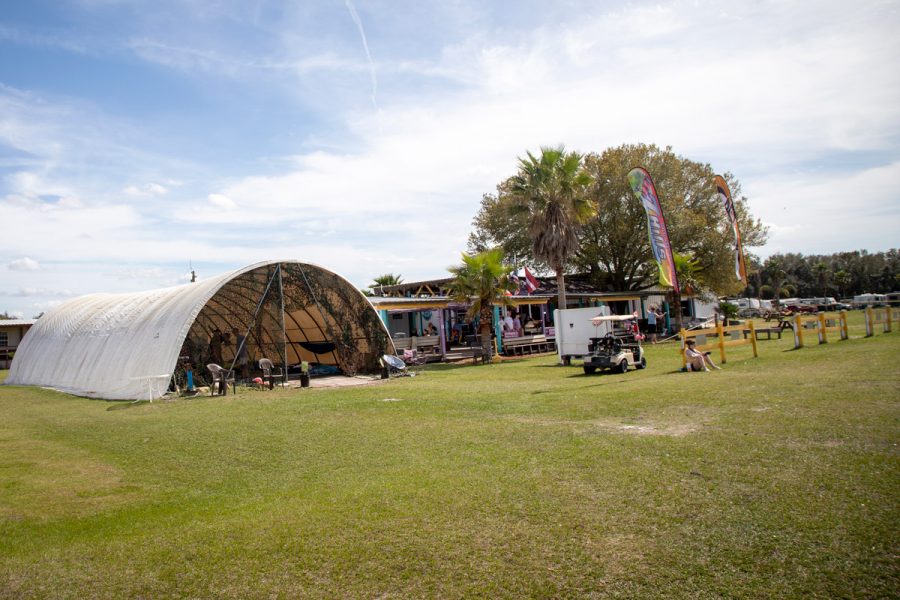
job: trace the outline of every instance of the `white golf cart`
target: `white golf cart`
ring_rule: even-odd
[[[608,331],[605,336],[590,337],[589,350],[590,354],[585,358],[583,368],[585,374],[592,374],[599,369],[623,373],[628,372],[630,365],[637,369],[644,369],[647,364],[641,344],[642,335],[634,333],[636,317],[632,315],[596,316],[590,320],[596,329],[606,324]]]

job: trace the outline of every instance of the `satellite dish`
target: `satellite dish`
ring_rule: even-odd
[[[400,370],[406,370],[406,365],[403,360],[395,356],[387,354],[383,356],[383,360],[386,364],[395,369]]]

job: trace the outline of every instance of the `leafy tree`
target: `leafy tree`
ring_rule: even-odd
[[[512,215],[502,200],[508,196],[509,179],[498,185],[498,194],[483,194],[480,208],[473,220],[473,230],[468,237],[468,250],[473,253],[479,253],[495,247],[500,247],[510,262],[517,262],[513,259],[521,258],[526,260],[533,270],[543,272],[548,269],[547,265],[535,259],[532,252],[532,243],[527,233],[528,225],[528,217],[523,211]]]
[[[627,174],[634,166],[643,165],[653,176],[665,215],[674,252],[689,253],[703,267],[702,278],[704,285],[721,295],[740,291],[743,287],[734,274],[733,233],[714,188],[714,171],[708,164],[698,163],[676,155],[670,148],[661,149],[653,145],[637,144],[610,148],[600,154],[588,154],[584,159],[584,169],[594,177],[589,192],[597,206],[597,212],[581,229],[578,248],[571,262],[578,270],[590,273],[595,285],[614,291],[639,290],[656,284],[658,273],[649,243],[645,212],[628,185]],[[505,181],[497,186],[496,195],[485,195],[478,214],[473,221],[474,231],[469,239],[469,248],[477,251],[497,244],[511,255],[522,256],[537,264],[541,263],[528,248],[527,221],[516,215],[510,217],[504,210],[504,199],[511,193],[510,181]],[[725,177],[731,189],[745,247],[762,246],[767,238],[766,228],[750,215],[738,181],[726,172]]]
[[[744,287],[734,275],[733,232],[716,192],[714,182],[715,172],[709,164],[695,162],[677,155],[669,147],[661,149],[654,145],[637,144],[608,149],[599,155],[588,155],[585,160],[585,167],[595,178],[594,194],[598,205],[598,217],[589,224],[586,230],[595,244],[587,246],[575,261],[589,270],[595,263],[613,289],[621,290],[645,288],[656,283],[656,268],[648,239],[645,211],[634,197],[627,180],[627,173],[635,166],[644,166],[653,178],[666,220],[673,252],[689,254],[702,270],[700,278],[704,286],[722,295],[737,292]],[[765,227],[749,215],[746,199],[741,196],[741,185],[731,174],[725,173],[725,178],[731,189],[744,245],[750,247],[762,245],[767,236]]]
[[[834,282],[838,287],[840,298],[846,297],[846,291],[852,279],[849,273],[842,269],[834,273]]]
[[[508,293],[515,290],[516,286],[510,278],[511,267],[503,263],[503,250],[498,248],[472,255],[462,253],[462,264],[448,269],[453,277],[450,287],[450,295],[456,302],[469,303],[467,318],[471,319],[478,315],[481,342],[486,356],[492,356],[491,332],[493,305],[497,304],[507,306],[511,304]]]
[[[797,253],[776,254],[768,258],[763,267],[764,279],[771,285],[773,281],[771,264],[776,264],[783,273],[785,282],[783,288],[793,287],[792,295],[796,294],[802,297],[836,295],[846,297],[868,292],[881,293],[888,293],[899,288],[897,277],[900,273],[900,252],[894,249],[885,252],[871,253],[864,250],[849,252],[841,252],[829,255],[804,255]]]
[[[580,245],[579,234],[581,226],[593,216],[596,209],[586,193],[593,181],[590,175],[582,168],[582,156],[576,152],[566,152],[563,146],[555,147],[542,147],[539,158],[528,151],[525,158],[519,158],[519,171],[509,181],[509,191],[504,203],[511,214],[524,216],[533,256],[549,266],[556,274],[560,308],[566,308],[566,294],[564,282],[565,269],[571,255],[575,253]]]
[[[16,317],[9,315],[7,311],[6,311],[1,314],[0,315],[0,320],[12,320]]]

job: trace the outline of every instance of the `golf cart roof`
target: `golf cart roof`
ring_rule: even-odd
[[[632,320],[637,318],[633,315],[600,315],[591,319],[591,321],[594,326],[598,326],[604,322],[620,322]]]

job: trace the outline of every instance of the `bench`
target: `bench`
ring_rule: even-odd
[[[533,335],[505,338],[503,340],[503,350],[505,355],[520,355],[551,352],[555,349],[555,344],[553,340],[548,340],[544,334]]]
[[[393,338],[394,347],[399,355],[404,350],[417,350],[420,354],[432,357],[441,355],[439,336],[415,336],[411,337],[403,337]]]

